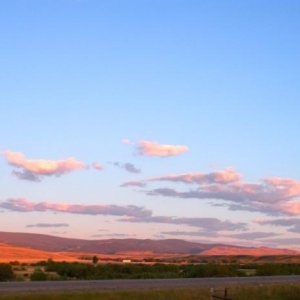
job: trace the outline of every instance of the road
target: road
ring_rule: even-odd
[[[129,289],[133,290],[140,289],[185,288],[210,287],[225,286],[247,284],[252,284],[256,285],[260,284],[281,283],[300,283],[300,276],[268,276],[264,277],[236,277],[214,278],[202,278],[180,279],[155,279],[121,280],[94,280],[62,281],[25,282],[0,282],[0,295],[7,294],[55,292],[78,291],[93,291],[116,290],[120,290]]]

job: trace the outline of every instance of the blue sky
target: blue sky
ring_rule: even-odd
[[[54,233],[52,225],[65,221],[69,225],[59,234],[91,238],[104,228],[103,237],[119,233],[136,237],[165,238],[175,237],[203,241],[219,240],[230,243],[247,244],[247,240],[228,237],[236,233],[270,232],[269,239],[257,239],[257,245],[287,246],[297,248],[297,234],[293,228],[298,224],[300,187],[299,164],[299,98],[299,20],[300,4],[296,1],[200,1],[186,0],[100,1],[82,0],[32,1],[2,1],[0,13],[0,85],[1,151],[20,152],[26,157],[22,164],[9,161],[4,154],[0,164],[2,214],[0,223],[2,230]],[[25,213],[8,201],[24,198],[23,209],[31,203],[65,203],[83,205],[133,205],[151,210],[153,216],[181,218],[202,218],[207,217],[238,223],[247,222],[246,228],[209,230],[209,225],[199,228],[210,231],[212,236],[180,234],[195,231],[194,227],[174,219],[160,223],[151,219],[128,222],[120,221],[120,216],[99,214],[95,215],[69,213],[46,209],[39,213],[33,208]],[[261,203],[257,204],[248,194],[214,199],[192,198],[175,194],[148,196],[148,192],[160,187],[184,192],[208,189],[207,184],[221,188],[219,181],[195,183],[193,187],[177,181],[151,181],[146,186],[122,188],[121,183],[134,180],[144,181],[161,176],[187,174],[209,174],[213,177],[220,172],[228,172],[228,166],[243,177],[228,184],[237,193],[237,185],[256,182]],[[34,182],[11,175],[12,171],[31,171],[28,160],[62,161],[70,157],[84,163],[89,168],[45,175],[33,172],[41,181]],[[187,152],[167,157],[151,156],[141,150],[141,141],[157,142],[161,145],[182,145],[188,147]],[[127,163],[133,164],[142,173],[130,173],[123,167]],[[228,204],[249,201],[252,205],[233,209]],[[95,161],[104,166],[101,172],[90,167]],[[285,180],[265,184],[261,179],[280,178]],[[50,225],[45,228],[25,226],[44,222]],[[283,218],[290,226],[278,225]],[[130,139],[130,145],[123,144],[121,139]],[[277,204],[266,207],[264,201]],[[96,227],[90,228],[90,219]],[[271,236],[279,231],[281,236]],[[225,206],[213,206],[212,202]]]

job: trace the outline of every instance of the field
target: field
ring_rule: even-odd
[[[38,281],[77,280],[126,279],[152,279],[175,278],[193,278],[216,277],[243,277],[266,276],[300,275],[300,265],[295,263],[285,264],[278,263],[256,264],[252,264],[207,263],[182,264],[168,263],[103,263],[99,264],[73,262],[56,262],[52,260],[48,260],[33,264],[28,264],[16,262],[11,262],[10,264],[0,263],[0,281]]]
[[[147,300],[153,299],[158,300],[210,300],[210,290],[207,288],[198,288],[196,289],[184,289],[162,290],[124,291],[103,292],[91,293],[64,293],[58,294],[54,293],[48,294],[18,295],[0,296],[0,299],[7,300],[73,300],[138,300],[142,299]],[[240,286],[230,287],[228,290],[229,294],[227,295],[233,300],[299,300],[300,290],[300,284],[289,284],[285,285],[271,285],[249,286]]]
[[[250,264],[246,265],[242,264],[218,264],[214,263],[198,264],[164,264],[160,263],[148,264],[121,263],[99,264],[84,263],[56,262],[49,260],[32,265],[20,264],[12,265],[0,264],[0,281],[6,279],[1,279],[3,276],[2,268],[5,267],[11,269],[13,273],[8,276],[7,280],[27,281],[30,280],[34,281],[57,280],[88,280],[111,279],[132,279],[177,278],[229,277],[267,276],[300,275],[300,264]]]

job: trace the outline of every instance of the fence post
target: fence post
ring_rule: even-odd
[[[218,299],[223,300],[232,300],[232,298],[229,298],[228,295],[228,289],[226,288],[224,288],[224,293],[222,297],[222,295],[218,295],[218,292],[221,293],[220,288],[219,290],[217,289],[215,290],[214,288],[210,288],[210,300],[214,300]],[[223,292],[223,289],[222,290]]]
[[[214,288],[210,288],[210,300],[214,300],[214,296],[213,298],[214,292]]]

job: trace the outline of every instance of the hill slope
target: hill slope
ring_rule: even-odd
[[[293,250],[285,249],[278,249],[266,247],[260,247],[256,248],[254,247],[250,247],[244,248],[246,247],[228,246],[216,246],[203,251],[201,255],[213,256],[214,255],[233,255],[237,256],[239,255],[258,256],[262,256],[269,255],[267,256],[286,255],[296,255],[300,253],[298,252]]]
[[[4,244],[0,244],[0,262],[5,262],[16,261],[16,260],[20,262],[34,262],[42,260],[46,260],[49,258],[51,258],[57,261],[74,261],[74,257],[70,256],[68,256],[68,254],[61,253],[57,253],[49,252],[38,250],[33,249],[14,246]]]
[[[117,239],[95,240],[71,239],[39,234],[23,233],[0,232],[0,243],[2,243],[22,247],[28,247],[45,251],[62,252],[91,252],[111,254],[122,252],[139,251],[144,252],[149,251],[157,253],[199,253],[207,249],[211,248],[211,245],[196,243],[174,239],[159,240],[141,239]]]
[[[39,234],[23,233],[0,232],[0,243],[18,247],[22,247],[51,252],[93,253],[106,254],[115,254],[129,252],[138,252],[167,253],[205,255],[251,255],[255,256],[272,255],[295,255],[300,253],[296,251],[287,249],[277,249],[265,247],[256,248],[252,247],[241,247],[229,245],[206,244],[190,242],[176,239],[155,240],[147,239],[117,239],[95,240],[73,239]]]

